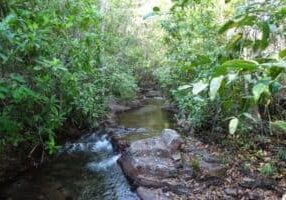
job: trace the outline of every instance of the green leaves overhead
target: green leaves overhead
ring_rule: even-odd
[[[270,20],[262,20],[262,17],[258,17],[255,15],[251,13],[245,15],[241,15],[238,17],[228,21],[219,29],[218,33],[221,34],[233,28],[239,29],[240,33],[236,36],[230,40],[229,46],[234,47],[235,44],[242,39],[244,40],[243,44],[244,46],[248,46],[251,42],[248,42],[253,40],[252,44],[255,51],[259,50],[263,50],[267,48],[269,44],[270,34],[271,30],[270,29]],[[249,27],[251,26],[259,28],[261,33],[262,33],[262,37],[261,39],[257,39],[256,37],[252,38],[248,38],[246,35],[247,31],[243,31],[245,27]],[[241,35],[241,38],[237,36]]]
[[[176,93],[175,96],[185,117],[195,126],[197,121],[204,122],[215,115],[215,126],[225,129],[225,124],[221,119],[229,118],[229,116],[239,116],[241,127],[240,131],[251,131],[250,127],[260,126],[266,132],[264,125],[268,123],[268,119],[286,119],[286,113],[279,110],[285,105],[280,105],[279,99],[285,96],[285,75],[286,63],[285,30],[286,0],[252,2],[248,1],[225,1],[226,5],[211,1],[189,1],[184,5],[183,1],[175,0],[176,6],[172,9],[164,24],[167,35],[167,42],[168,48],[167,52],[168,64],[174,66],[174,74],[169,74],[173,79],[168,79],[176,88],[179,82],[183,85],[190,82],[190,84],[180,89],[187,88],[186,92]],[[238,117],[232,117],[229,123],[229,134],[235,134],[239,122]],[[200,107],[193,106],[194,102],[200,102]],[[208,113],[202,112],[206,109]]]
[[[246,26],[250,26],[254,24],[257,18],[254,16],[250,15],[246,15],[241,18],[230,20],[225,23],[219,30],[219,34],[221,34],[227,31],[232,28],[236,28]]]
[[[217,93],[220,88],[221,85],[224,78],[224,76],[218,76],[220,77],[216,77],[212,79],[210,83],[209,94],[211,100],[213,101],[215,98]]]

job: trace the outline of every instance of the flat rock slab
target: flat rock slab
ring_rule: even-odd
[[[178,161],[178,156],[173,156],[180,148],[183,143],[181,136],[175,131],[170,129],[165,129],[159,137],[152,138],[140,140],[131,143],[128,149],[122,156],[120,160],[121,165],[126,175],[133,180],[135,184],[139,186],[143,185],[144,186],[163,187],[163,183],[162,179],[173,177],[177,176]]]
[[[184,142],[180,135],[175,130],[169,129],[164,129],[160,136],[136,141],[132,142],[128,144],[119,161],[125,174],[133,181],[134,185],[140,188],[138,192],[142,199],[168,199],[168,196],[163,195],[162,190],[172,192],[178,195],[186,195],[191,194],[192,189],[192,185],[188,184],[188,180],[200,177],[200,180],[207,181],[209,176],[213,181],[213,177],[222,178],[226,171],[217,158],[209,153],[205,149],[200,148],[196,145],[197,141],[193,139],[193,142]],[[147,188],[158,188],[149,193],[141,192],[148,190]],[[194,176],[194,174],[198,174],[201,176]],[[197,166],[193,166],[195,162]]]
[[[207,148],[200,142],[193,138],[188,140],[186,143],[184,151],[185,151],[184,156],[184,164],[186,168],[190,167],[193,168],[198,175],[207,179],[208,177],[215,178],[223,179],[226,175],[226,167],[222,164],[220,160],[217,156],[213,155],[206,150]]]

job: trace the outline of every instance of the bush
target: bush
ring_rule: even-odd
[[[167,19],[162,21],[162,26],[166,33],[164,40],[167,46],[166,61],[167,67],[158,70],[156,75],[162,87],[168,89],[181,109],[181,116],[188,119],[192,127],[200,128],[209,118],[213,121],[208,128],[213,130],[217,128],[229,129],[230,135],[235,133],[242,134],[258,127],[262,133],[273,134],[272,123],[277,126],[276,120],[280,120],[279,127],[285,131],[285,117],[283,113],[283,105],[279,105],[277,96],[283,96],[285,70],[285,29],[284,25],[285,19],[285,1],[278,1],[273,4],[268,2],[260,3],[244,3],[240,1],[219,4],[215,4],[208,0],[196,1],[174,2]],[[273,47],[279,44],[279,49]],[[221,26],[218,22],[225,22]]]
[[[130,36],[119,34],[115,27],[128,17],[123,11],[117,14],[125,17],[110,21],[99,12],[100,1],[87,0],[76,1],[66,0],[51,0],[48,4],[41,1],[4,0],[0,8],[0,108],[0,144],[2,149],[8,145],[17,146],[24,142],[30,142],[32,147],[40,144],[51,153],[56,152],[57,132],[68,118],[79,126],[88,122],[89,126],[97,126],[99,121],[108,110],[107,103],[110,98],[128,99],[136,96],[137,85],[132,68],[119,61],[114,52],[118,52],[124,40]],[[130,66],[140,61],[140,57],[134,57],[132,64],[130,58]],[[121,2],[112,0],[111,5]],[[129,61],[125,55],[120,58]],[[104,31],[103,26],[107,27]]]

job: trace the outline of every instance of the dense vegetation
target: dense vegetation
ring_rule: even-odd
[[[158,78],[164,88],[173,89],[172,94],[184,112],[184,116],[194,128],[209,126],[214,127],[224,127],[230,119],[230,133],[234,134],[239,123],[240,133],[252,130],[258,130],[248,126],[258,126],[263,133],[272,133],[271,122],[282,128],[286,125],[282,120],[286,117],[282,107],[284,82],[285,52],[285,2],[281,1],[257,3],[247,3],[240,1],[233,1],[227,2],[202,0],[197,2],[189,1],[176,1],[171,10],[169,19],[165,20],[162,24],[167,33],[165,41],[168,47],[167,60],[168,67],[158,68]]]
[[[282,161],[286,156],[285,143],[286,120],[285,105],[285,90],[286,44],[285,40],[286,29],[285,25],[286,15],[286,4],[284,0],[270,1],[242,1],[238,0],[224,1],[215,0],[183,1],[174,1],[168,17],[162,21],[162,26],[166,33],[164,40],[168,50],[165,65],[154,73],[164,89],[169,92],[175,102],[179,105],[180,111],[178,117],[183,125],[191,127],[191,131],[211,139],[217,138],[221,144],[221,138],[229,138],[228,142],[232,142],[236,146],[248,149],[255,148],[256,142],[266,143],[268,135],[277,139],[272,141],[273,148],[266,144],[264,150],[268,148],[275,152]],[[272,165],[267,163],[264,170],[273,172]],[[161,8],[153,8],[159,16]]]
[[[66,123],[71,123],[78,127],[96,127],[99,121],[108,110],[107,104],[111,99],[126,100],[135,96],[138,89],[135,73],[141,67],[143,72],[148,59],[143,57],[145,50],[139,43],[143,43],[143,39],[138,39],[138,33],[129,20],[134,16],[132,10],[125,12],[126,7],[132,8],[134,6],[131,1],[105,1],[83,0],[79,1],[69,0],[60,1],[54,0],[45,2],[38,0],[33,1],[11,0],[1,0],[0,5],[0,79],[0,146],[2,150],[6,147],[16,147],[24,143],[30,143],[30,149],[41,147],[51,153],[57,150],[56,139],[64,130],[60,129]]]

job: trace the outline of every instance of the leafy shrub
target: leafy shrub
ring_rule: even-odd
[[[48,4],[40,1],[3,0],[1,4],[0,11],[0,126],[0,144],[2,149],[8,145],[16,146],[24,142],[30,142],[31,148],[36,145],[40,145],[50,153],[54,153],[57,149],[57,132],[68,118],[79,126],[88,122],[90,126],[97,126],[99,120],[107,111],[107,102],[112,97],[126,99],[134,97],[137,90],[137,85],[134,75],[132,65],[136,65],[143,60],[137,54],[130,58],[133,52],[128,55],[120,55],[122,60],[130,61],[129,65],[120,61],[114,52],[121,52],[120,48],[131,36],[119,32],[118,25],[129,16],[123,11],[117,12],[117,19],[109,21],[109,16],[104,16],[100,11],[100,2],[91,0],[74,1],[70,0],[51,0]],[[127,3],[114,0],[110,2],[112,6]],[[124,45],[130,50],[135,45]],[[136,37],[132,35],[134,41]]]
[[[278,120],[284,120],[286,116],[282,113],[283,107],[276,103],[278,94],[282,95],[282,89],[284,84],[283,77],[285,66],[285,51],[283,45],[278,49],[274,47],[278,42],[282,43],[285,39],[285,1],[257,3],[232,2],[214,5],[207,0],[203,0],[198,2],[186,1],[182,3],[175,1],[167,19],[163,21],[162,25],[166,32],[165,42],[167,46],[168,65],[174,66],[170,69],[164,69],[173,72],[159,75],[163,87],[167,87],[171,91],[181,91],[172,93],[181,108],[181,112],[189,114],[189,119],[193,127],[199,127],[207,119],[213,120],[209,128],[221,127],[229,129],[229,133],[243,133],[259,128],[262,133],[273,133],[271,121]],[[225,21],[224,25],[219,25],[217,21]],[[172,84],[171,80],[175,80],[180,85]],[[218,9],[221,16],[217,14]],[[200,99],[200,104],[196,101]]]

